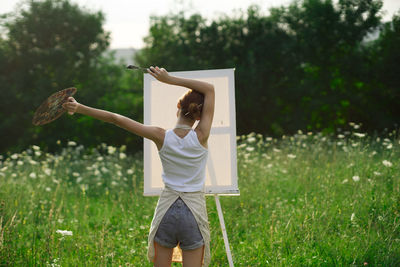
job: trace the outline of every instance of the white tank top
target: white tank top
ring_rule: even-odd
[[[169,187],[177,191],[184,192],[191,192],[202,191],[205,183],[205,171],[207,160],[208,150],[200,144],[196,133],[194,130],[190,130],[185,137],[182,138],[177,135],[172,129],[166,131],[163,146],[159,151],[159,155],[161,160],[163,169],[162,176],[164,184]]]

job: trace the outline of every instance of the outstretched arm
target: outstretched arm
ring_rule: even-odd
[[[97,119],[110,123],[114,124],[128,131],[148,139],[154,141],[158,149],[161,149],[164,139],[165,134],[165,130],[159,127],[150,126],[144,125],[127,117],[111,112],[99,109],[92,108],[81,104],[76,101],[73,97],[69,97],[68,102],[63,104],[63,107],[71,114],[75,113],[79,113],[90,116]]]
[[[168,84],[186,87],[199,92],[204,95],[204,103],[200,120],[196,130],[198,134],[200,142],[204,145],[206,144],[209,136],[213,119],[215,102],[215,95],[214,86],[209,83],[197,80],[178,77],[173,76],[168,74],[168,72],[163,68],[154,67],[150,67],[148,70],[149,73],[158,80]]]

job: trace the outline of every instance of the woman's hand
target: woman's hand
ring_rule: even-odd
[[[80,105],[73,97],[69,97],[67,102],[62,105],[64,109],[66,109],[70,115],[73,115],[77,110],[79,105]]]
[[[163,68],[160,68],[157,66],[154,68],[152,65],[151,67],[147,69],[148,73],[158,80],[165,83],[170,84],[174,83],[173,82],[173,77],[169,75],[167,71]]]

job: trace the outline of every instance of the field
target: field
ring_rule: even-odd
[[[320,133],[301,133],[276,139],[252,133],[238,138],[239,197],[220,197],[235,266],[400,266],[400,142],[397,132],[383,133],[378,137],[362,133],[359,125],[351,124],[352,129],[332,135],[324,135]],[[0,266],[151,266],[146,257],[147,236],[157,198],[143,196],[142,154],[128,155],[125,147],[116,148],[103,144],[93,150],[71,141],[65,144],[60,143],[60,153],[48,154],[36,145],[18,154],[0,155]],[[210,196],[207,200],[212,239],[211,246],[211,266],[228,266],[214,199]]]

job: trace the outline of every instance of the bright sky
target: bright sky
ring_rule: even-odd
[[[192,0],[91,0],[72,0],[72,2],[77,3],[81,6],[93,11],[102,10],[106,16],[105,29],[111,32],[111,48],[139,48],[143,47],[143,38],[148,34],[150,15],[164,15],[170,12],[183,9],[191,12],[195,11],[199,12],[202,16],[210,19],[215,18],[222,14],[232,15],[236,9],[236,11],[240,9],[246,10],[249,5],[256,4],[260,6],[265,13],[271,7],[276,7],[290,3],[292,0]],[[383,10],[386,11],[384,18],[385,21],[390,20],[393,14],[400,9],[400,0],[384,0]],[[12,11],[21,0],[0,0],[0,14]]]

